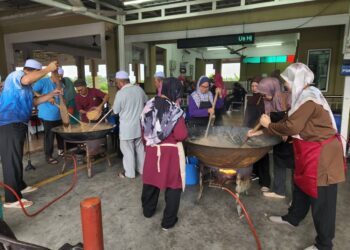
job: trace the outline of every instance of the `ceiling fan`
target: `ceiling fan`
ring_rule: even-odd
[[[244,57],[244,55],[240,53],[238,52],[247,48],[246,46],[240,47],[242,48],[236,49],[236,50],[228,46],[224,46],[231,52],[229,53],[233,55],[234,54],[235,54],[241,57]]]
[[[96,48],[100,46],[96,43],[96,35],[91,36],[93,37],[93,44],[92,42],[91,47]]]
[[[246,46],[240,47],[242,48],[236,49],[236,50],[228,46],[225,46],[230,52],[231,55],[238,55],[240,58],[240,62],[244,62],[242,61],[247,57],[242,53],[240,53],[238,52],[247,48]]]

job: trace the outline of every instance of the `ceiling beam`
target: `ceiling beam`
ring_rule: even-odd
[[[81,0],[68,0],[69,3],[74,6],[79,7],[85,7],[83,3],[82,4]]]
[[[63,10],[72,12],[76,14],[84,15],[90,17],[94,19],[100,20],[111,23],[116,24],[120,24],[120,22],[118,19],[114,19],[104,16],[96,14],[90,11],[91,10],[85,7],[81,7],[73,6],[59,2],[50,0],[30,0],[33,2],[39,3],[45,5],[61,9]]]
[[[98,3],[102,6],[106,7],[112,10],[114,10],[118,13],[115,14],[121,15],[125,15],[126,12],[120,8],[117,7],[113,5],[106,2],[103,2],[99,0],[89,0],[90,2],[94,2],[96,4]]]
[[[138,19],[134,20],[125,21],[124,25],[152,22],[171,20],[209,15],[214,15],[232,12],[251,10],[255,9],[264,8],[269,8],[277,6],[288,5],[310,2],[314,2],[317,0],[275,0],[267,2],[258,3],[246,5],[246,0],[241,0],[239,6],[218,9],[217,4],[221,0],[195,0],[193,1],[181,2],[168,4],[159,6],[145,7],[139,9],[126,11],[126,16],[130,14],[138,14]],[[177,8],[179,7],[186,7],[186,13],[181,14],[169,15],[163,15],[167,9]],[[210,10],[202,10],[194,12],[191,12],[191,6],[197,7],[201,4],[208,4],[210,3],[212,4]],[[151,12],[154,11],[159,11],[163,14],[157,17],[151,18],[142,19],[142,13],[147,12]]]

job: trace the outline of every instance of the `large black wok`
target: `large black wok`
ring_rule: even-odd
[[[205,128],[189,128],[189,137],[186,143],[187,147],[187,155],[196,156],[204,164],[221,168],[243,168],[251,165],[260,159],[271,150],[272,146],[277,144],[281,141],[279,137],[264,135],[251,138],[245,143],[244,142],[245,136],[249,128],[245,127],[233,127],[218,126],[210,128],[209,134],[207,138],[203,138],[205,133]]]
[[[71,141],[86,141],[104,138],[108,133],[112,131],[113,127],[113,125],[106,123],[102,123],[104,124],[99,124],[97,127],[92,130],[91,129],[93,128],[94,124],[84,126],[78,125],[80,124],[71,125],[67,129],[63,126],[59,126],[52,129],[53,132],[59,134],[63,139]]]

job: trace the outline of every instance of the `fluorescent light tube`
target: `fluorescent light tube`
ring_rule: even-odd
[[[221,47],[210,47],[206,49],[208,50],[207,51],[221,50],[227,50],[227,48]]]
[[[280,42],[273,42],[269,43],[259,43],[255,45],[257,48],[262,47],[269,47],[276,46],[280,46],[284,43]]]
[[[153,1],[155,0],[134,0],[132,1],[126,1],[122,3],[126,6],[127,5],[131,5],[143,3]]]

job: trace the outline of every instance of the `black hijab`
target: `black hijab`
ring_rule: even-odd
[[[165,78],[162,85],[162,89],[161,94],[169,99],[169,101],[173,103],[175,105],[176,100],[182,97],[183,93],[183,87],[181,81],[174,77],[168,77],[170,78]],[[160,97],[156,96],[155,99],[155,108],[158,110],[157,117],[162,122],[163,114],[169,111],[171,105],[170,104],[167,100],[167,99]]]

